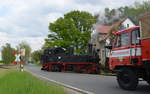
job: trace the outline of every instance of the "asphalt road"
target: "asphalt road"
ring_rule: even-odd
[[[98,75],[82,74],[74,73],[52,72],[42,71],[41,72],[40,67],[35,66],[31,65],[29,66],[24,67],[29,71],[33,72],[34,73],[45,77],[62,83],[70,85],[74,87],[82,89],[87,91],[92,92],[95,94],[150,94],[150,87],[146,82],[142,81],[138,84],[140,85],[138,86],[136,91],[128,91],[120,89],[117,83],[116,78],[117,77],[109,76]]]

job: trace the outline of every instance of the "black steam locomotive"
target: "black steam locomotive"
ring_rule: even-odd
[[[75,72],[92,73],[99,73],[100,71],[99,57],[98,56],[96,57],[88,55],[75,55],[73,54],[73,50],[71,49],[65,50],[67,49],[59,48],[47,48],[49,49],[45,49],[42,56],[41,55],[42,70],[53,71],[71,71]]]

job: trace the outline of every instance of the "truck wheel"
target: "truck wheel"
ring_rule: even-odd
[[[150,85],[150,80],[145,81]]]
[[[117,80],[119,85],[122,89],[131,90],[135,90],[138,84],[138,78],[135,72],[130,69],[126,68],[121,69],[121,72],[118,73],[117,76]]]
[[[150,85],[150,76],[149,76],[147,77],[145,78],[147,79],[143,79]]]
[[[143,80],[145,80],[150,86],[150,78],[143,78]]]
[[[145,70],[143,73],[143,80],[145,80],[150,86],[150,75],[146,75],[150,73],[147,73]],[[150,71],[149,70],[149,72],[150,72]]]

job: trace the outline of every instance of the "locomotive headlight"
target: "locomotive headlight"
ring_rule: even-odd
[[[59,56],[58,59],[61,59],[61,56]]]

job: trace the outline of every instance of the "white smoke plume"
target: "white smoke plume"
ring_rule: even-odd
[[[111,17],[107,17],[105,13],[103,13],[99,14],[98,20],[97,24],[100,25],[106,25],[110,24],[110,25],[121,18],[122,18],[122,15],[120,11],[118,10],[114,10],[114,14],[112,15],[108,15]]]
[[[94,24],[93,26],[93,30],[91,34],[91,42],[98,40],[98,34],[96,26],[97,28],[97,24]]]
[[[97,27],[100,26],[102,26],[110,24],[108,25],[110,26],[116,22],[117,21],[121,19],[122,17],[122,15],[120,11],[119,10],[115,10],[114,15],[111,16],[111,18],[106,17],[106,14],[104,13],[99,14],[97,21],[98,22],[94,25],[93,26],[93,33],[92,31],[91,36],[92,40],[97,40],[98,38],[98,34],[97,29],[101,29]]]

